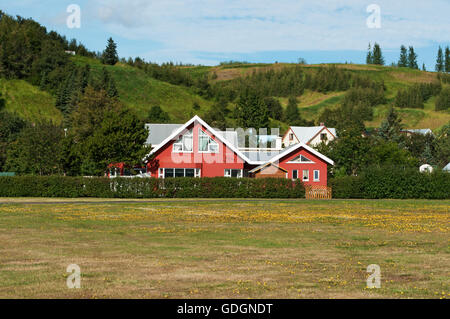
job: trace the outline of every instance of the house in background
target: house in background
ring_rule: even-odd
[[[450,163],[448,163],[443,169],[443,171],[450,173]]]
[[[274,147],[261,149],[240,149],[235,133],[219,131],[211,127],[199,117],[195,116],[189,121],[182,125],[158,124],[148,124],[149,132],[148,143],[154,147],[144,160],[147,167],[147,174],[152,177],[159,178],[194,177],[228,177],[232,178],[253,177],[257,178],[268,177],[282,177],[295,180],[300,179],[307,185],[327,186],[327,165],[334,165],[333,161],[304,143],[300,142],[283,149],[275,143]]]
[[[425,135],[429,134],[433,136],[435,136],[434,135],[431,129],[427,128],[429,129],[405,129],[400,131],[401,133],[406,134],[406,136],[410,137],[410,136],[415,134],[420,135]]]
[[[283,137],[282,140],[283,145],[286,147],[299,143],[303,143],[312,146],[316,146],[323,142],[326,144],[333,140],[337,137],[335,128],[327,128],[322,122],[320,126],[312,127],[301,127],[291,126]]]

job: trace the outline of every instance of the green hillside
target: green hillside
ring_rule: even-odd
[[[366,123],[367,127],[378,127],[386,115],[389,105],[392,104],[399,89],[406,88],[416,83],[429,83],[436,79],[436,73],[410,69],[393,67],[369,65],[341,64],[337,64],[337,67],[345,69],[355,73],[362,74],[367,76],[374,80],[384,81],[386,88],[386,96],[389,104],[376,106],[374,110],[374,120]],[[450,121],[450,111],[435,111],[435,97],[431,97],[425,104],[424,109],[406,108],[397,108],[402,118],[404,125],[409,128],[430,128],[434,130],[441,127]],[[332,92],[325,94],[306,90],[304,94],[298,97],[301,116],[309,120],[317,120],[318,116],[323,108],[337,106],[346,92]],[[200,71],[198,67],[191,68],[192,72],[197,74],[201,71],[217,75],[216,81],[225,81],[252,74],[254,72],[259,72],[272,69],[275,70],[287,67],[299,66],[295,64],[238,64],[233,66],[228,65],[209,68],[209,71],[203,68]],[[303,65],[305,71],[317,69],[326,65]],[[286,107],[288,98],[280,98],[281,104]]]
[[[49,93],[44,92],[22,80],[7,80],[0,78],[0,91],[6,102],[6,111],[15,112],[21,117],[31,122],[43,119],[49,119],[57,123],[62,122],[62,114],[55,106],[55,100]]]
[[[121,63],[111,66],[105,66],[95,59],[79,56],[71,58],[74,63],[80,66],[89,64],[91,68],[91,74],[95,77],[99,77],[103,67],[107,69],[115,81],[122,102],[135,111],[143,119],[153,105],[160,105],[162,109],[168,113],[172,121],[181,123],[187,120],[195,114],[202,116],[210,109],[214,102],[196,94],[193,88],[180,85],[175,85],[155,79],[140,69]],[[49,93],[44,92],[24,81],[0,79],[0,89],[6,101],[6,109],[32,121],[41,118],[50,119],[59,123],[62,119],[61,112],[54,106],[55,100]],[[401,68],[365,65],[341,64],[336,67],[367,76],[375,80],[383,80],[386,87],[386,96],[388,103],[374,107],[374,120],[366,123],[369,128],[379,126],[399,89],[407,87],[415,83],[429,83],[437,77],[435,73]],[[190,73],[193,78],[207,76],[211,84],[222,81],[228,81],[254,73],[297,66],[297,64],[280,64],[242,64],[224,65],[213,67],[202,66],[188,67],[178,67]],[[446,111],[435,112],[434,107],[435,96],[425,103],[425,109],[402,108],[398,110],[406,127],[411,128],[426,128],[437,129],[450,121],[450,112]],[[334,92],[322,93],[306,90],[303,95],[298,97],[300,112],[305,119],[316,120],[323,108],[337,106],[346,92]],[[325,65],[303,65],[304,72],[312,72]],[[283,108],[287,105],[287,98],[279,98]],[[288,127],[284,123],[274,122],[279,124],[282,129]],[[194,102],[200,106],[196,111],[193,107]]]

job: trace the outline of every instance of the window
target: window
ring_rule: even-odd
[[[293,170],[293,179],[296,180],[298,179],[298,170]]]
[[[219,146],[217,142],[216,142],[207,134],[200,128],[199,129],[199,152],[210,153],[218,153],[219,151]]]
[[[294,135],[295,134],[291,133],[289,135],[289,140],[292,141],[294,140]]]
[[[320,181],[320,171],[318,170],[314,170],[314,181],[316,182]]]
[[[320,140],[323,141],[327,141],[328,139],[328,137],[326,133],[322,133],[320,136]]]
[[[186,168],[188,169],[180,168],[175,168],[177,169],[169,168],[160,168],[159,171],[159,177],[162,178],[162,177],[167,178],[173,178],[194,177],[200,177],[200,169],[192,169]]]
[[[243,171],[239,169],[225,169],[224,177],[237,178],[242,178],[243,176]]]
[[[309,170],[303,170],[303,181],[309,181]]]
[[[164,176],[166,178],[173,178],[174,176],[174,171],[176,170],[172,169],[166,169],[168,168],[164,169],[164,173],[165,171]]]
[[[314,163],[313,161],[306,157],[302,155],[300,155],[298,156],[289,162],[290,163]]]
[[[193,131],[191,130],[184,135],[179,138],[173,145],[173,152],[192,152],[193,150]]]

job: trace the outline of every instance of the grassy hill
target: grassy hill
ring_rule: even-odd
[[[153,105],[158,105],[170,115],[172,122],[181,123],[187,120],[195,114],[202,116],[211,108],[213,101],[207,100],[195,93],[194,89],[157,80],[137,68],[119,63],[114,66],[106,66],[116,83],[121,101],[136,112],[143,119]],[[63,119],[60,111],[54,107],[54,98],[49,94],[40,90],[24,81],[0,79],[0,90],[6,101],[6,109],[19,115],[28,120],[44,118],[59,122]],[[375,107],[374,112],[374,120],[365,124],[370,127],[379,126],[399,89],[404,88],[415,83],[424,83],[433,81],[436,77],[436,73],[400,68],[368,65],[338,64],[337,67],[357,73],[366,75],[375,80],[384,80],[387,89],[386,94],[388,104]],[[195,78],[207,75],[212,83],[230,80],[257,72],[280,69],[286,67],[293,67],[299,65],[282,63],[272,64],[243,64],[235,63],[211,67],[204,66],[186,67],[180,67],[187,71]],[[437,129],[450,121],[450,112],[435,112],[434,107],[435,96],[425,103],[425,109],[398,109],[406,128],[426,128]],[[315,121],[323,108],[337,106],[346,92],[331,92],[326,94],[306,90],[304,94],[298,97],[300,111],[303,117]],[[78,65],[89,64],[94,77],[99,77],[103,66],[98,60],[78,56],[71,59]],[[306,73],[324,65],[303,65]],[[279,98],[284,108],[287,104],[287,98]],[[194,102],[201,106],[199,110],[193,110]],[[283,123],[278,123],[283,130],[288,126]]]

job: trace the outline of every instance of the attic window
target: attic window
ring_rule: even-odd
[[[218,153],[219,151],[219,146],[217,142],[216,142],[207,134],[201,129],[199,127],[199,152],[210,153]]]
[[[193,131],[191,130],[185,134],[178,139],[173,145],[173,152],[192,152],[193,150]]]
[[[320,140],[323,141],[327,141],[328,139],[328,137],[326,133],[322,133],[320,136]]]
[[[299,155],[299,156],[290,161],[290,163],[314,163],[313,161],[306,157],[302,155]]]

